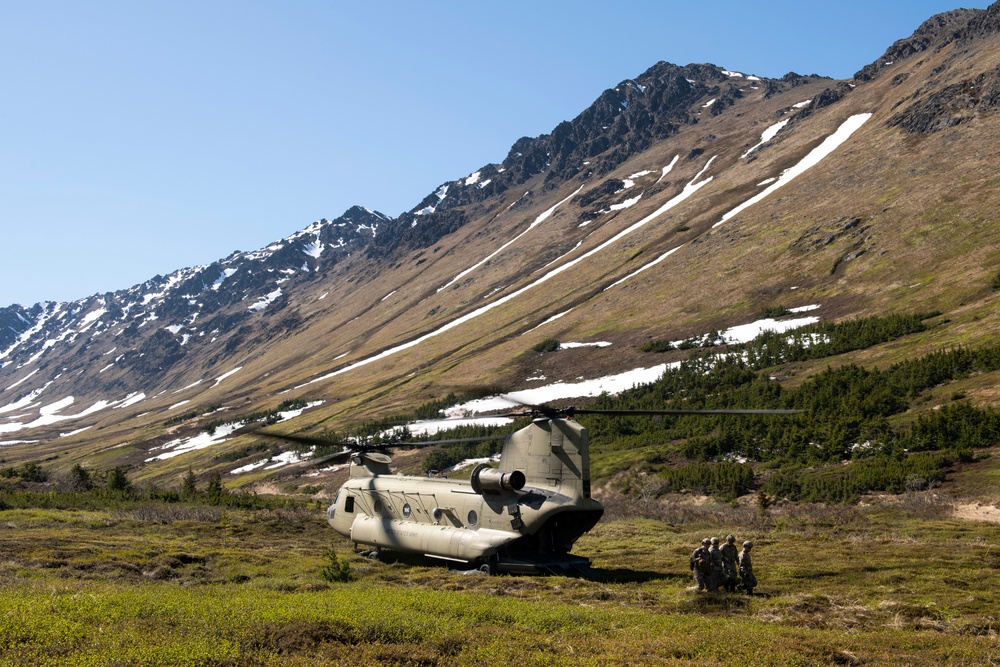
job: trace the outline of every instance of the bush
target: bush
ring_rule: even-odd
[[[558,350],[560,347],[560,342],[552,338],[543,340],[532,348],[534,352],[543,353],[552,352]]]
[[[790,310],[783,306],[766,307],[760,311],[759,316],[761,318],[770,318],[774,319],[782,317],[791,313]]]
[[[754,474],[750,467],[744,464],[723,462],[711,464],[705,463],[664,469],[659,473],[666,491],[677,492],[683,490],[693,491],[716,497],[724,501],[730,501],[749,492],[753,488]]]
[[[210,477],[206,488],[205,493],[210,502],[217,503],[221,502],[228,492],[222,483],[220,473],[214,472]]]
[[[640,347],[641,351],[646,352],[661,353],[677,349],[672,343],[671,341],[663,340],[655,340],[646,343]]]
[[[901,458],[881,455],[854,461],[848,466],[837,465],[825,468],[811,469],[789,469],[772,476],[762,489],[771,496],[799,501],[835,503],[853,502],[863,494],[875,491],[883,491],[896,494],[935,487],[943,481],[946,470],[952,463],[951,459],[941,455],[925,453],[917,453]]]
[[[324,551],[323,555],[326,562],[320,572],[321,577],[327,582],[336,583],[343,583],[348,582],[351,578],[350,567],[347,560],[342,560],[332,547]]]

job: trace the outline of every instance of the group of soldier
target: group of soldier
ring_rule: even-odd
[[[719,537],[705,538],[700,546],[691,554],[690,565],[699,591],[717,592],[720,587],[731,593],[735,593],[740,588],[751,596],[757,584],[753,571],[750,553],[753,545],[750,541],[743,542],[743,550],[738,553],[735,544],[735,536],[730,534],[726,538],[726,543],[720,547]]]

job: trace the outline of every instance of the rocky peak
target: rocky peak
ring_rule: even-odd
[[[762,88],[768,96],[806,81],[797,75],[794,80],[776,81],[724,70],[712,64],[694,64],[680,66],[661,61],[633,79],[627,79],[606,90],[586,109],[574,119],[560,123],[551,133],[532,138],[524,136],[515,142],[501,165],[488,165],[462,179],[442,184],[410,211],[388,225],[385,233],[370,246],[369,252],[378,258],[426,247],[465,224],[469,217],[464,209],[470,205],[495,203],[503,192],[544,173],[544,189],[553,188],[571,179],[584,180],[594,175],[603,176],[657,141],[673,136],[684,126],[696,124],[706,96],[714,100],[707,113],[714,116],[723,113],[744,95],[742,90],[748,83]]]
[[[959,12],[969,12],[970,16],[965,27],[959,32],[958,37],[963,41],[984,38],[1000,33],[1000,2],[995,2],[984,10],[955,10]]]

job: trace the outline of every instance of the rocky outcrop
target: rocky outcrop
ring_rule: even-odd
[[[897,126],[913,134],[928,134],[967,122],[978,115],[1000,109],[1000,66],[991,71],[922,96],[887,121],[888,126]]]
[[[986,38],[1000,33],[1000,3],[996,2],[984,10],[957,10],[975,12],[969,18],[966,25],[958,31],[957,37],[960,41],[965,42],[972,40]]]
[[[26,309],[17,304],[8,307],[0,308],[0,354],[6,350],[23,334],[28,330],[43,312],[43,304],[37,304],[30,308]]]

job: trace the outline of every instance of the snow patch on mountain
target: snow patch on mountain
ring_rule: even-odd
[[[604,291],[607,291],[635,277],[650,268],[657,265],[684,246],[678,246],[664,253],[654,260],[648,263],[637,270],[629,274],[608,286]]]
[[[656,183],[659,183],[666,175],[670,173],[678,161],[680,156],[679,155],[675,155],[672,161],[667,165],[662,168],[660,177],[657,179]]]
[[[266,308],[279,298],[282,293],[280,286],[279,288],[258,299],[255,303],[248,308],[249,311],[254,312],[258,312]]]
[[[713,225],[713,228],[721,225],[752,205],[760,201],[779,188],[791,181],[824,159],[850,138],[872,115],[872,113],[862,113],[850,117],[833,133],[795,165],[784,172],[777,180],[766,189],[724,214],[721,220]]]
[[[76,414],[64,415],[58,414],[64,409],[73,404],[76,399],[72,396],[68,396],[51,404],[38,408],[39,416],[31,422],[23,423],[19,422],[0,424],[0,433],[11,432],[50,425],[62,421],[78,419],[103,410],[115,403],[104,400],[98,401],[86,409]]]
[[[325,248],[324,244],[320,241],[318,235],[316,240],[303,247],[303,253],[316,259],[320,258]]]
[[[191,438],[182,438],[173,440],[153,449],[152,451],[163,451],[158,455],[145,459],[146,463],[158,460],[165,460],[223,442],[235,431],[243,425],[240,424],[226,424],[215,428],[212,432],[203,432]]]
[[[212,386],[213,388],[217,386],[222,382],[238,372],[242,370],[242,366],[240,366],[219,376],[215,378],[215,382]]]
[[[623,210],[631,207],[638,203],[641,199],[644,193],[641,193],[635,197],[626,200],[618,204],[614,204],[609,207],[610,211],[613,212]]]
[[[760,141],[741,155],[741,158],[745,158],[758,148],[772,139],[789,123],[790,119],[785,119],[770,126],[761,134]]]
[[[526,234],[550,217],[558,207],[568,201],[582,190],[584,186],[580,186],[576,191],[541,214],[522,232],[509,241],[505,243],[492,253],[472,266],[462,271],[453,278],[446,284],[437,290],[438,293],[442,291],[473,271],[487,263],[491,259],[519,240]]]
[[[61,314],[64,304],[49,302],[43,304],[43,312],[37,319],[34,325],[25,331],[16,339],[12,345],[5,350],[0,351],[0,359],[6,358],[18,348],[41,332],[47,323]]]

